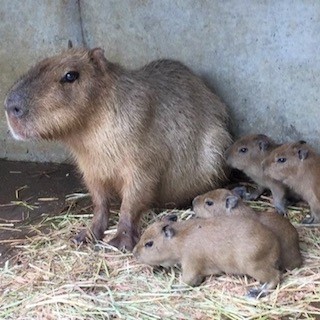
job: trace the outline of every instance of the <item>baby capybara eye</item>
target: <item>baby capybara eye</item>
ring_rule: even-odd
[[[286,158],[278,158],[277,161],[278,163],[282,163],[286,162]]]
[[[215,203],[211,200],[206,200],[205,203],[206,205],[211,206]]]
[[[148,241],[150,242],[145,243],[145,247],[148,248],[152,247],[153,245],[153,241]]]

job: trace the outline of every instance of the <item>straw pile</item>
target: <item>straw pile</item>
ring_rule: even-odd
[[[89,224],[92,215],[83,213],[74,214],[72,204],[64,214],[53,217],[46,217],[37,225],[32,227],[37,235],[24,240],[12,240],[12,245],[20,249],[17,257],[0,270],[0,319],[7,319],[320,319],[320,230],[316,227],[303,227],[296,222],[304,216],[307,210],[303,208],[290,208],[290,218],[298,229],[304,261],[303,267],[283,275],[281,284],[272,294],[259,300],[245,298],[246,291],[259,284],[247,276],[222,275],[218,277],[209,277],[199,288],[181,287],[181,272],[178,268],[164,269],[138,264],[131,254],[126,254],[109,247],[106,242],[77,246],[70,240],[81,227]],[[254,208],[265,210],[271,207],[267,198],[263,201],[250,203]],[[156,220],[156,215],[152,212],[144,218],[144,226]],[[182,218],[189,218],[190,211],[174,211]],[[107,231],[105,241],[112,237],[115,232],[115,227]]]

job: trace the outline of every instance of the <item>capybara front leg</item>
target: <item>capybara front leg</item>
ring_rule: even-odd
[[[109,242],[109,244],[121,250],[125,250],[132,251],[139,239],[139,222],[141,213],[123,212],[120,211],[120,218],[116,235]]]
[[[144,186],[143,190],[138,189],[135,185],[130,188],[127,188],[124,193],[120,210],[120,215],[117,232],[114,238],[110,240],[109,244],[121,250],[124,249],[131,252],[138,241],[140,237],[139,227],[140,219],[141,215],[150,207],[153,194],[153,188],[147,187],[149,186]]]
[[[109,216],[110,215],[109,208],[109,198],[107,192],[102,184],[95,184],[91,188],[88,185],[91,195],[94,208],[94,215],[92,220],[91,225],[88,229],[83,230],[77,235],[75,239],[78,243],[82,242],[86,242],[87,239],[94,240],[99,240],[103,239],[104,235],[104,231],[108,228]]]
[[[273,197],[273,201],[276,211],[280,214],[286,216],[287,214],[287,202],[285,197],[286,195],[286,191],[284,187],[276,184],[274,184],[271,188],[271,192]]]

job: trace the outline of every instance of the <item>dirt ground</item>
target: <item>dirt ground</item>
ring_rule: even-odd
[[[85,192],[79,176],[73,166],[66,164],[38,163],[8,161],[0,159],[0,266],[9,259],[16,253],[10,246],[10,240],[22,238],[32,233],[32,228],[25,227],[33,224],[44,214],[56,214],[61,212],[65,206],[65,196],[80,191]]]

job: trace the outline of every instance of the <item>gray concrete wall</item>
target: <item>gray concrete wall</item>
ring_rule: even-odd
[[[320,150],[318,104],[320,100],[320,19],[320,2],[316,0],[295,1],[287,0],[278,1],[238,0],[183,0],[179,1],[161,0],[124,0],[34,1],[2,0],[0,10],[0,33],[2,42],[7,44],[0,49],[0,96],[2,100],[9,85],[24,71],[41,57],[58,51],[66,45],[68,39],[93,47],[100,46],[104,48],[108,59],[131,68],[138,67],[154,59],[166,57],[181,60],[201,75],[229,106],[233,124],[232,129],[236,135],[258,132],[268,134],[278,141],[305,139]],[[5,121],[1,110],[0,133],[0,157],[22,159],[62,161],[66,156],[61,148],[51,144],[19,143],[12,140],[7,133]]]
[[[18,78],[40,59],[52,54],[59,52],[62,48],[66,48],[70,38],[75,44],[82,45],[82,37],[78,1],[74,0],[63,1],[43,0],[0,0],[0,37],[1,41],[0,52],[0,99],[1,103],[0,112],[0,158],[37,161],[48,161],[59,162],[67,159],[67,154],[62,146],[54,143],[34,142],[16,142],[9,134],[3,110],[3,103],[5,94],[10,87]]]

